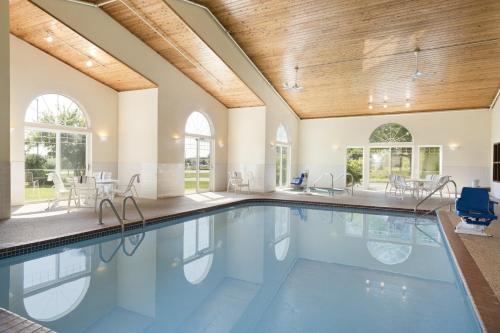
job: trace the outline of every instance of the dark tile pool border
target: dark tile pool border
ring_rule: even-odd
[[[231,202],[205,207],[188,210],[146,220],[146,226],[149,226],[170,221],[176,219],[190,216],[196,214],[201,214],[245,204],[271,203],[296,204],[312,206],[329,207],[366,209],[381,211],[413,212],[412,209],[375,206],[355,205],[313,201],[284,199],[268,198],[242,198]],[[17,245],[0,248],[0,260],[12,257],[71,244],[83,241],[116,234],[121,232],[121,226],[117,224],[79,232]],[[126,231],[137,229],[142,227],[142,221],[127,221],[125,228]]]
[[[438,213],[438,219],[444,231],[446,240],[454,260],[467,292],[480,319],[484,332],[500,332],[500,303],[472,256],[467,249],[461,238],[455,233],[453,224],[450,219],[450,213],[442,211]]]

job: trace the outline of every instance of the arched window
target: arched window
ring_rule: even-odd
[[[408,129],[399,124],[393,123],[389,123],[380,126],[375,129],[370,136],[369,141],[371,143],[410,143],[413,141],[412,136]]]
[[[290,244],[290,209],[287,207],[275,207],[275,237],[274,246],[275,256],[278,261],[283,261],[287,256]]]
[[[288,135],[285,126],[282,124],[281,123],[278,127],[276,135],[276,141],[279,143],[288,143]]]
[[[206,117],[201,113],[195,111],[188,117],[185,128],[185,133],[189,135],[198,135],[210,137],[212,136],[210,123]]]
[[[76,103],[70,99],[64,96],[56,94],[46,94],[35,98],[30,104],[25,116],[25,122],[30,123],[37,123],[55,125],[70,127],[84,128],[88,128],[88,121],[86,115]]]
[[[276,136],[276,186],[277,188],[288,186],[289,184],[290,162],[291,164],[290,155],[290,148],[288,136],[285,126],[282,124],[280,124],[277,129]]]
[[[199,112],[193,112],[188,118],[186,123],[185,130],[185,193],[207,192],[211,189],[212,172],[213,142],[211,125],[207,117]]]
[[[383,242],[373,241],[367,241],[367,247],[370,254],[378,261],[384,264],[389,265],[394,265],[399,264],[404,262],[408,259],[410,255],[412,250],[412,246],[407,244],[400,244]]]
[[[72,311],[78,306],[85,296],[88,290],[90,283],[90,250],[88,248],[70,250],[57,254],[29,261],[23,264],[24,271],[23,278],[24,301],[25,310],[31,318],[41,321],[53,321],[63,317]]]
[[[212,264],[214,247],[213,244],[213,224],[212,217],[204,217],[184,223],[183,248],[183,260],[184,264],[183,269],[186,280],[193,284],[197,284],[203,281],[208,274]]]
[[[54,94],[46,94],[36,98],[30,103],[25,115],[25,184],[25,201],[43,201],[52,199],[55,195],[52,183],[48,181],[48,174],[52,172],[58,172],[64,180],[77,176],[85,175],[89,170],[90,160],[90,132],[89,127],[90,123],[85,113],[77,103],[65,96]]]
[[[411,224],[399,217],[376,215],[367,215],[368,229],[368,236],[370,239],[366,245],[369,252],[377,261],[387,265],[395,265],[405,262],[409,257],[412,251],[412,237],[412,231]]]

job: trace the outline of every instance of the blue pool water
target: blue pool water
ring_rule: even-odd
[[[127,234],[122,240],[119,235],[0,261],[0,306],[62,333],[68,332],[308,332],[481,332],[480,326],[454,266],[436,220],[432,218],[416,222],[412,216],[399,213],[346,209],[326,209],[304,206],[277,206],[261,204],[239,206],[205,215],[197,215],[150,228],[144,233]]]

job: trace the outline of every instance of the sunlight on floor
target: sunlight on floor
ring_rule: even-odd
[[[197,202],[207,202],[215,200],[219,201],[219,199],[223,199],[225,197],[224,196],[211,192],[208,192],[204,193],[191,194],[184,196],[187,198]]]
[[[22,206],[14,207],[12,213],[12,219],[27,218],[35,218],[55,216],[66,214],[68,214],[66,206],[68,205],[63,202],[61,202],[59,206],[55,210],[47,211],[48,203],[44,202],[40,203],[27,204]]]

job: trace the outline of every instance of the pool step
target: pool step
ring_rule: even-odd
[[[49,329],[31,321],[27,319],[0,307],[0,332],[13,333],[21,333],[19,332],[28,333],[37,333],[56,332]]]

